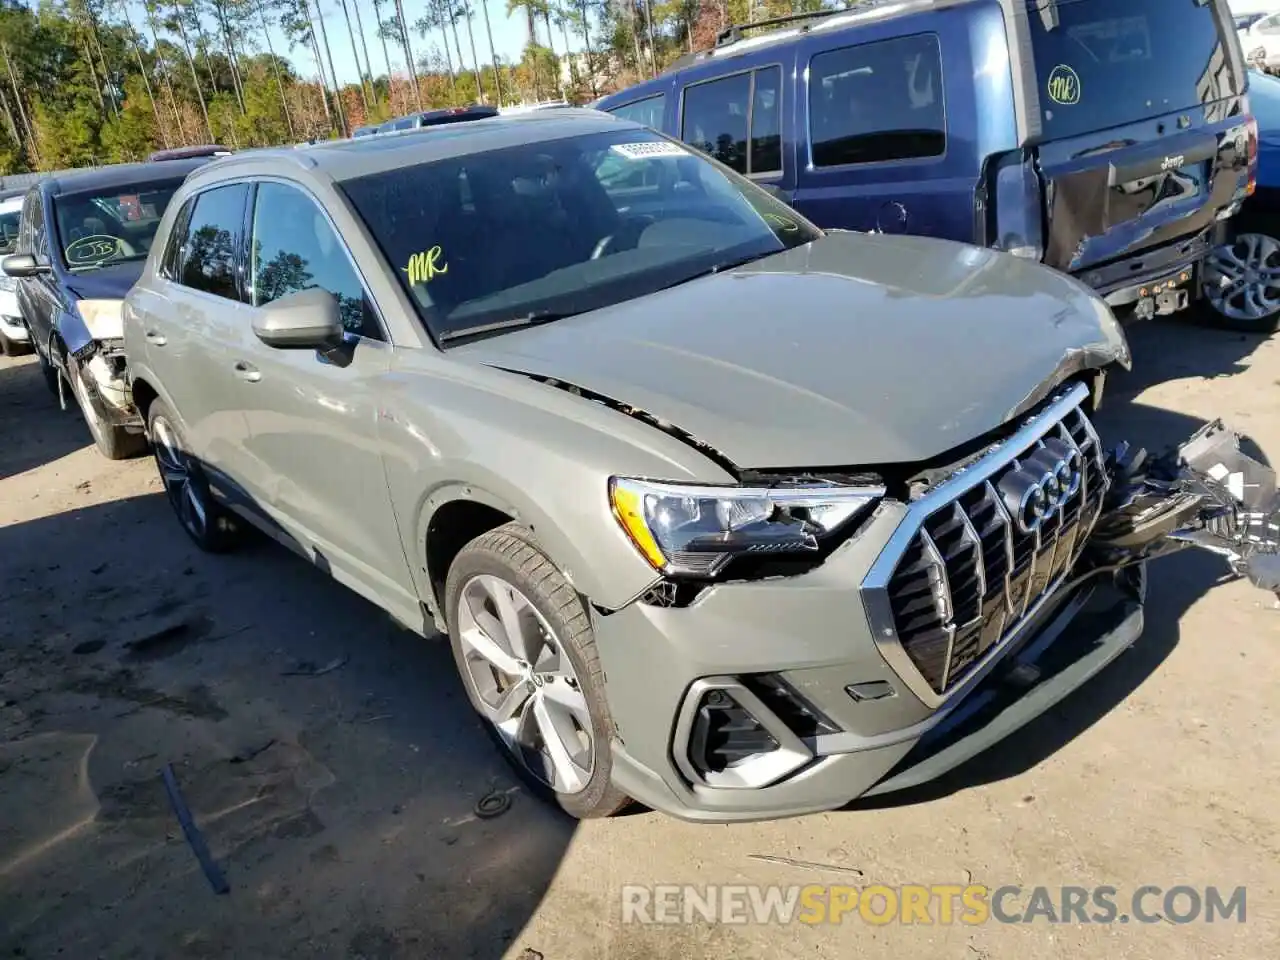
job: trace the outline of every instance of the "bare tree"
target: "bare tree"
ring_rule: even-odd
[[[360,12],[360,0],[356,0],[353,4],[355,12],[357,31],[359,35],[365,63],[368,72],[371,95],[376,103],[378,98],[374,78],[373,70],[361,17]],[[388,62],[388,89],[390,84],[390,67]]]
[[[422,110],[423,106],[420,86],[418,80],[417,71],[412,52],[407,23],[404,12],[402,0],[394,0],[397,29],[406,60],[407,68],[410,74],[416,106],[418,110]]]
[[[262,0],[255,0],[261,24],[262,32],[268,52],[281,101],[287,128],[291,139],[295,138],[296,134],[285,90],[279,59],[275,54],[271,39],[269,26]]]
[[[195,90],[210,142],[214,141],[214,137],[206,102],[201,88],[199,75],[194,60],[190,43],[180,10],[176,2],[172,4],[175,16],[175,21],[179,31],[191,72]]]
[[[121,0],[120,7],[129,36],[129,40],[133,47],[146,93],[152,104],[155,115],[158,130],[165,148],[169,148],[171,144],[162,117],[159,104],[154,95],[139,43],[128,12],[127,4]]]
[[[355,31],[346,0],[339,0],[349,33],[353,56],[360,82],[360,90],[366,113],[366,119],[372,109],[371,91],[366,90],[364,69],[361,65],[359,51],[356,41]]]
[[[328,65],[329,73],[333,83],[334,105],[339,123],[339,131],[342,137],[350,136],[350,132],[341,96],[341,88],[335,69],[331,50],[327,38],[327,33],[319,0],[314,0],[319,37]]]
[[[501,69],[493,39],[490,21],[487,9],[487,0],[478,0],[482,13],[487,37],[490,49],[495,81],[498,106],[503,106],[504,100],[501,73]]]
[[[187,135],[174,93],[168,64],[163,62],[158,35],[154,15],[154,4],[147,1],[144,5],[144,11],[153,43],[153,47],[157,61],[157,72],[163,63],[165,71],[160,75],[178,130],[180,139],[184,144],[187,139]]]

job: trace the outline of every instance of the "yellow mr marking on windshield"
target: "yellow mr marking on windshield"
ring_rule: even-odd
[[[768,213],[763,215],[765,220],[784,232],[789,233],[799,230],[799,225],[796,221],[778,214]]]
[[[407,267],[402,268],[408,275],[410,285],[425,284],[438,275],[446,274],[448,270],[448,264],[444,262],[442,248],[438,245],[414,254],[410,258]]]
[[[1073,68],[1065,65],[1058,65],[1053,68],[1048,79],[1047,90],[1049,98],[1054,102],[1060,105],[1067,106],[1075,105],[1080,102],[1082,93],[1080,78]]]

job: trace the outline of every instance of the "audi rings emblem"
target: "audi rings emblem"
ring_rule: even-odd
[[[1002,499],[1018,530],[1025,534],[1035,533],[1045,522],[1055,519],[1080,489],[1083,481],[1083,460],[1078,449],[1056,438],[1045,440],[1030,456],[1015,463],[1015,468],[1003,477],[998,484]]]

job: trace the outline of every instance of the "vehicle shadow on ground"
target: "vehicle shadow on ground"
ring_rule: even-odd
[[[0,581],[9,585],[0,630],[0,953],[30,956],[318,956],[498,958],[517,940],[559,866],[576,825],[522,790],[472,714],[445,641],[413,635],[314,567],[264,538],[227,557],[200,554],[182,533],[163,494],[157,492],[0,528]],[[231,889],[226,897],[213,894],[179,828],[158,772],[168,763]],[[511,804],[494,818],[476,816],[476,802],[496,792]]]
[[[1041,717],[938,780],[909,791],[856,801],[848,809],[873,809],[925,803],[970,788],[1018,776],[1043,762],[1108,715],[1160,668],[1182,639],[1180,623],[1186,611],[1211,589],[1234,578],[1224,561],[1205,552],[1188,550],[1150,563],[1149,593],[1145,609],[1145,631],[1138,641],[1101,673]],[[1097,425],[1108,448],[1125,439],[1156,454],[1186,439],[1206,423],[1202,420],[1131,400],[1148,387],[1166,378],[1228,375],[1265,339],[1169,325],[1142,324],[1130,335],[1135,354],[1135,371],[1113,374]],[[1253,451],[1271,462],[1280,451]],[[1190,335],[1194,344],[1178,342],[1183,335]]]
[[[92,437],[71,395],[67,396],[68,409],[62,412],[56,398],[47,389],[37,361],[33,356],[18,358],[0,358],[0,480],[37,468],[92,444]],[[21,443],[4,442],[25,433]]]
[[[1125,330],[1133,356],[1133,371],[1114,373],[1110,378],[1104,407],[1118,401],[1131,400],[1146,389],[1169,380],[1197,377],[1215,379],[1234,376],[1246,369],[1248,357],[1270,339],[1266,335],[1238,333],[1214,327],[1202,307],[1171,318],[1161,318],[1126,325]]]

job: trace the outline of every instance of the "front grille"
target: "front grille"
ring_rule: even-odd
[[[1088,390],[1080,385],[1051,403],[1008,441],[912,507],[917,527],[888,578],[886,593],[894,633],[912,663],[936,694],[948,693],[1050,593],[1072,567],[1100,513],[1108,482],[1100,440],[1081,406]],[[1066,450],[1079,453],[1079,485],[1064,503],[1032,533],[1022,532],[1009,492],[1017,482],[1012,476],[1043,475],[1039,460],[1059,460]]]

